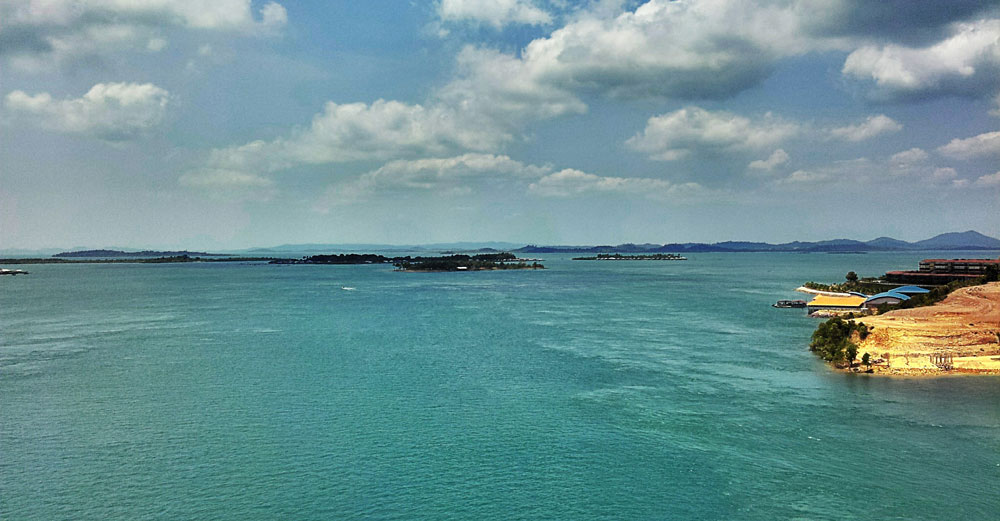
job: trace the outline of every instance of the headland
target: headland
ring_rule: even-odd
[[[881,315],[863,318],[870,330],[865,339],[858,343],[858,353],[870,353],[873,359],[884,359],[884,363],[872,364],[874,373],[894,375],[939,375],[949,373],[967,373],[1000,374],[1000,281],[986,284],[962,288],[951,293],[942,301],[931,306],[891,311]]]

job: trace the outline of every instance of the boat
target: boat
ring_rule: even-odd
[[[28,274],[29,272],[23,270],[15,269],[6,269],[0,268],[0,275],[10,275],[15,276],[21,274]]]
[[[774,304],[772,304],[772,307],[779,308],[804,308],[807,306],[807,302],[803,300],[779,300]]]

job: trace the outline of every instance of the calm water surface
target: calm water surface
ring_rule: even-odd
[[[912,266],[927,253],[862,255],[788,254],[692,254],[687,262],[573,262],[566,256],[545,255],[546,271],[415,274],[394,273],[387,266],[278,266],[239,264],[30,266],[31,275],[0,278],[0,520],[266,519],[719,519],[1000,519],[1000,377],[889,379],[832,373],[805,348],[816,322],[800,311],[769,308],[805,280],[837,281],[850,269],[867,276]]]

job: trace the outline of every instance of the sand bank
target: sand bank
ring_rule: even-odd
[[[859,359],[864,352],[870,353],[873,359],[882,358],[888,362],[874,365],[875,373],[906,375],[937,375],[956,373],[1000,374],[1000,286],[1000,282],[956,290],[943,301],[932,306],[894,311],[882,315],[860,319],[866,324],[875,327],[868,337],[859,344]],[[954,367],[949,370],[944,369],[935,363],[934,357],[945,357]]]

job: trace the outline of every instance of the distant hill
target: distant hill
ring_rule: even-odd
[[[669,243],[661,246],[649,244],[638,245],[630,243],[613,246],[540,246],[530,245],[513,251],[521,253],[615,253],[673,252],[678,253],[711,252],[841,252],[902,251],[958,250],[1000,250],[1000,240],[972,231],[958,233],[946,233],[925,240],[912,243],[888,237],[881,237],[865,242],[848,239],[839,239],[811,242],[798,241],[776,244],[762,242],[728,241],[709,244],[705,243]]]
[[[143,257],[172,257],[183,256],[198,257],[231,256],[228,254],[221,254],[201,252],[179,251],[155,251],[149,250],[134,252],[130,252],[118,250],[99,249],[97,250],[86,250],[56,253],[52,257],[65,258],[88,258],[109,257],[120,258]]]
[[[394,251],[403,252],[436,251],[440,250],[461,251],[509,251],[521,247],[524,243],[490,242],[459,242],[416,245],[397,245],[366,243],[325,244],[321,243],[287,244],[277,246],[253,248],[241,251],[249,253],[288,253],[311,252],[371,252],[375,251],[390,252]]]
[[[904,241],[887,237],[881,237],[865,242],[869,247],[884,250],[905,250],[910,248],[913,244]]]
[[[986,236],[975,231],[970,230],[965,232],[954,232],[941,234],[929,239],[913,243],[918,249],[1000,249],[1000,240]]]

